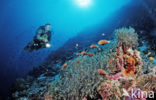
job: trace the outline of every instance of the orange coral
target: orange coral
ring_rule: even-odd
[[[91,45],[90,48],[97,48],[97,45]]]
[[[131,77],[135,77],[135,75],[133,71],[129,71],[131,72],[127,71],[129,70],[123,69],[123,74],[126,76]]]
[[[94,56],[94,54],[92,53],[87,54],[90,56]]]
[[[128,57],[126,60],[127,64],[125,69],[123,71],[124,75],[134,77],[134,73],[136,61],[135,60],[133,57]]]
[[[98,69],[97,72],[98,74],[102,75],[106,75],[107,73],[102,69]]]
[[[130,65],[135,66],[136,61],[135,60],[133,57],[129,57],[128,56],[127,61]]]
[[[80,63],[79,59],[77,62],[76,60],[76,63]]]
[[[62,65],[62,70],[64,70],[66,68],[67,64],[68,63],[66,63]]]
[[[108,43],[110,43],[110,41],[105,40],[101,40],[97,43],[100,45],[104,45]]]

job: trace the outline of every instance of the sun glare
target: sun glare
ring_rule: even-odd
[[[77,0],[78,5],[84,7],[88,6],[89,4],[90,6],[91,0]]]

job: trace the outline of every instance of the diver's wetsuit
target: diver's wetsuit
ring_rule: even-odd
[[[40,36],[47,34],[48,37],[47,38],[49,42],[51,39],[51,31],[49,31],[45,32],[45,27],[44,26],[40,26],[38,30],[40,30],[41,28],[42,32],[42,33],[35,32],[37,33],[35,37],[33,38],[36,39],[37,39],[37,35],[41,35]]]
[[[39,50],[37,49],[45,48],[46,47],[46,43],[48,43],[51,39],[51,31],[49,31],[45,32],[45,27],[44,26],[40,26],[39,29],[41,29],[42,32],[40,33],[37,32],[37,33],[34,38],[25,48],[25,50],[29,50],[31,52],[34,50]],[[43,38],[43,34],[44,35],[47,37],[43,39],[45,39],[48,41],[45,41],[42,39],[38,38],[38,36],[42,38]]]

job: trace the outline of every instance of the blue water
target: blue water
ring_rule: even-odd
[[[91,4],[84,7],[80,5],[76,0],[1,0],[0,3],[0,47],[1,45],[0,54],[0,85],[1,83],[0,90],[0,96],[5,94],[8,92],[9,88],[16,78],[22,77],[29,71],[34,67],[35,67],[42,63],[49,53],[57,49],[63,45],[67,40],[77,35],[82,31],[88,28],[88,27],[95,26],[101,22],[108,20],[111,15],[116,11],[120,9],[124,6],[128,4],[131,0],[92,0]],[[52,48],[44,49],[30,53],[23,50],[24,46],[34,37],[36,29],[40,26],[45,24],[49,22],[52,26],[52,29],[54,33],[52,37],[52,42],[51,40]]]

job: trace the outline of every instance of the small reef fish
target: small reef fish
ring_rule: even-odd
[[[150,60],[153,61],[154,61],[154,58],[153,57],[149,57]]]
[[[88,53],[88,55],[91,57],[95,55],[92,53]]]
[[[79,44],[76,44],[75,46],[76,50],[79,46]]]
[[[105,36],[105,33],[102,33],[102,36]]]
[[[90,48],[97,48],[97,45],[91,45]]]
[[[98,74],[102,75],[106,75],[107,73],[102,69],[98,69],[97,72]]]
[[[108,43],[110,43],[110,41],[105,40],[101,40],[97,43],[100,45],[104,45]]]
[[[98,48],[98,52],[101,52],[101,48]]]
[[[64,70],[66,68],[67,64],[68,63],[66,63],[62,65],[62,70]]]
[[[85,51],[80,52],[82,53],[76,53],[77,56],[82,55],[87,55],[89,54]]]
[[[57,64],[59,61],[60,60],[56,60]]]
[[[151,53],[150,51],[147,55],[147,56],[151,55]]]
[[[87,55],[89,54],[85,51],[82,51],[81,54],[83,55]]]
[[[75,54],[78,56],[82,54],[80,53]]]

